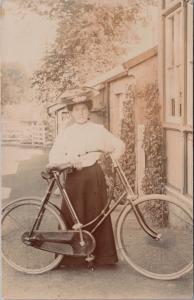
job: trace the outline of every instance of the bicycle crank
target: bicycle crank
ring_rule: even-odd
[[[80,243],[80,232],[73,230],[68,230],[64,231],[63,230],[59,231],[53,232],[38,231],[34,231],[32,235],[28,232],[24,233],[21,238],[23,243],[29,246],[37,248],[46,251],[58,254],[66,255],[79,256],[88,256],[94,251],[96,244],[94,237],[89,232],[84,230],[82,231],[84,243]]]

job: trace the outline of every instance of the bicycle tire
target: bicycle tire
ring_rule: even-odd
[[[153,194],[143,196],[134,201],[134,204],[138,205],[148,226],[155,230],[158,233],[162,233],[161,239],[157,241],[148,235],[140,226],[135,216],[131,205],[128,205],[121,214],[116,227],[116,235],[118,248],[127,263],[133,267],[138,272],[147,277],[162,280],[169,280],[176,279],[186,274],[192,270],[193,264],[192,262],[193,258],[193,236],[192,232],[193,226],[191,209],[177,199],[164,195]]]
[[[46,252],[36,248],[25,245],[21,240],[21,236],[25,231],[29,231],[32,227],[33,222],[34,222],[41,204],[41,200],[35,197],[31,197],[27,198],[22,198],[7,204],[3,209],[3,213],[1,222],[2,232],[2,256],[7,263],[12,267],[18,271],[23,272],[29,274],[41,274],[53,269],[53,268],[57,267],[63,258],[63,255],[55,255],[54,253]],[[45,205],[45,211],[43,219],[40,226],[40,230],[44,230],[49,231],[58,230],[59,227],[65,231],[66,227],[62,219],[57,211],[49,204]]]

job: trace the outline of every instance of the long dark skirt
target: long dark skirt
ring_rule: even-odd
[[[97,163],[92,166],[84,168],[80,170],[76,170],[69,174],[67,176],[65,185],[67,193],[76,212],[81,223],[85,224],[93,220],[101,211],[105,206],[107,202],[107,198],[106,183],[105,179],[104,174],[100,166]],[[93,234],[95,238],[96,242],[96,248],[94,252],[96,264],[115,264],[118,260],[115,244],[112,226],[110,217],[108,217],[97,229]],[[64,220],[68,228],[72,228],[73,223],[72,220],[67,213],[67,209],[65,204],[63,201],[61,208],[63,215]],[[65,256],[61,264],[74,264],[84,262],[84,259],[77,258],[73,258]],[[86,230],[90,231],[91,227],[86,228]]]

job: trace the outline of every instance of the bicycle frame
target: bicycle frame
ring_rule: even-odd
[[[141,274],[147,277],[162,280],[169,280],[179,278],[192,270],[192,216],[191,209],[183,202],[168,195],[154,194],[139,196],[134,194],[119,163],[115,162],[114,167],[114,171],[120,179],[124,189],[120,197],[109,205],[111,197],[104,206],[101,213],[90,224],[89,230],[84,229],[88,224],[81,225],[77,216],[59,179],[59,175],[67,168],[67,165],[55,166],[47,169],[47,173],[43,172],[42,177],[49,180],[49,185],[43,199],[31,196],[17,199],[8,203],[3,207],[2,224],[2,256],[10,266],[19,271],[31,274],[40,274],[53,269],[59,265],[65,255],[73,257],[82,257],[88,264],[90,268],[95,258],[95,248],[96,244],[95,235],[97,229],[103,222],[115,209],[125,197],[126,200],[124,204],[116,215],[116,229],[115,233],[116,243],[116,248],[128,264]],[[62,211],[50,199],[55,183],[59,186],[63,199],[69,208],[63,217],[72,217],[74,226],[65,227],[65,218],[63,223]],[[165,222],[161,222],[157,217],[163,210],[160,205],[155,211],[159,200],[159,204],[164,204]],[[156,234],[152,231],[152,227],[161,230],[161,243],[155,242],[160,236]],[[15,254],[15,250],[20,244],[21,255]],[[154,215],[157,218],[152,218],[152,207],[154,207]],[[43,259],[44,251],[50,252]],[[138,246],[142,252],[135,252]],[[147,226],[146,222],[150,223],[151,229]],[[141,217],[145,214],[145,220]],[[148,255],[144,256],[145,250]],[[151,240],[148,235],[152,236]],[[181,248],[184,243],[185,247]]]
[[[42,204],[29,236],[31,236],[34,230],[38,230],[41,222],[42,217],[44,213],[44,207],[49,201],[53,188],[56,183],[60,191],[62,197],[62,201],[65,201],[66,204],[74,224],[72,228],[80,232],[80,243],[84,243],[83,239],[82,230],[90,225],[92,225],[97,222],[97,223],[89,232],[94,233],[97,229],[104,221],[116,208],[126,197],[127,201],[123,209],[128,205],[131,205],[138,222],[144,231],[154,239],[159,239],[159,234],[152,230],[146,223],[137,205],[135,205],[133,201],[138,198],[138,195],[135,195],[123,171],[121,166],[118,161],[116,161],[111,157],[113,165],[117,174],[118,174],[120,180],[124,188],[124,191],[117,201],[114,204],[110,209],[109,206],[111,200],[110,198],[105,208],[101,212],[95,219],[90,222],[86,224],[81,224],[68,196],[66,191],[61,184],[59,177],[60,173],[57,171],[53,171],[53,177],[50,182],[49,186],[43,199]]]

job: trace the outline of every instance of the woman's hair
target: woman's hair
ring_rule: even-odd
[[[85,104],[88,108],[88,109],[90,112],[93,106],[93,101],[90,99],[88,99],[83,101],[77,102],[73,102],[67,105],[67,109],[70,111],[72,111],[74,106],[80,104]]]

